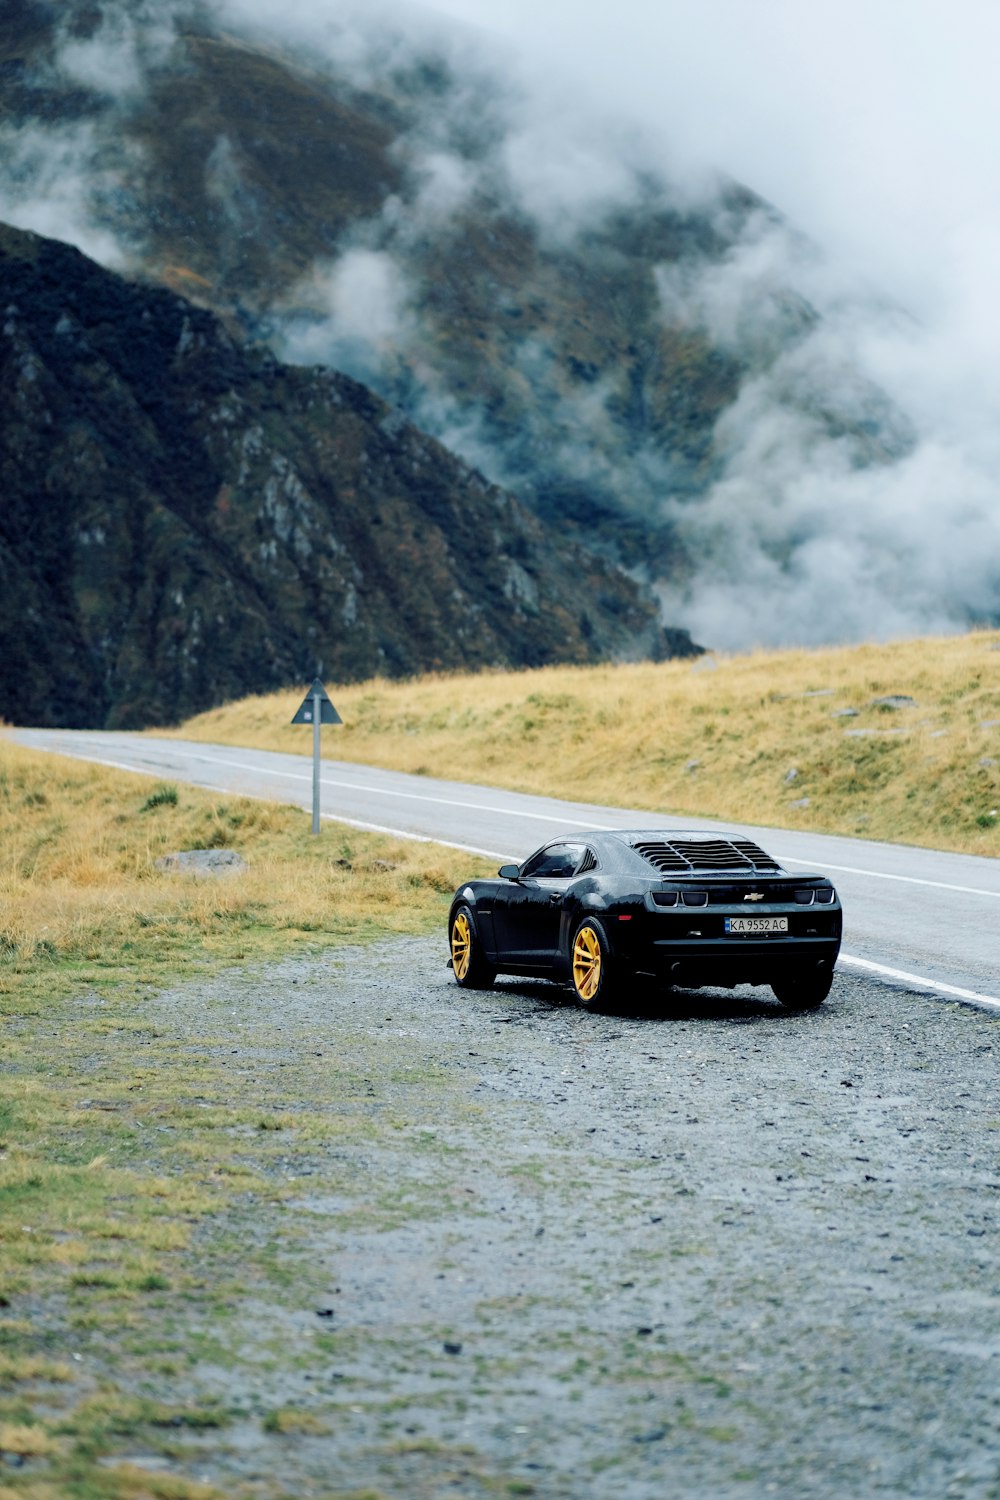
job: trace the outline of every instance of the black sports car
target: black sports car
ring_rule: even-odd
[[[451,962],[457,983],[468,988],[489,988],[498,972],[545,977],[570,985],[581,1003],[594,1007],[614,1002],[634,975],[651,975],[678,987],[769,985],[780,1002],[791,1009],[814,1009],[828,996],[841,941],[842,909],[834,886],[821,874],[791,875],[749,838],[734,834],[653,831],[583,832],[548,842],[521,865],[501,865],[497,879],[471,881],[456,892],[449,915]]]

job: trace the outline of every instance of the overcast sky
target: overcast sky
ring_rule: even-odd
[[[997,76],[1000,59],[1000,0],[613,0],[425,0],[427,8],[502,36],[519,50],[581,77],[596,98],[662,129],[676,151],[721,167],[766,196],[830,250],[923,314],[959,317],[971,288],[977,297],[991,287],[1000,246],[1000,111]]]

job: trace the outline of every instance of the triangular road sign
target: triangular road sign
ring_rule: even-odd
[[[291,722],[293,724],[315,723],[317,703],[319,710],[319,723],[324,724],[337,724],[343,722],[329,697],[321,680],[317,677]]]

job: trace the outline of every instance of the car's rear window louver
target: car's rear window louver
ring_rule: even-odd
[[[582,874],[594,869],[597,867],[597,860],[596,856],[592,850],[588,848],[578,869],[577,874]]]
[[[777,872],[781,867],[758,846],[748,839],[693,839],[677,838],[669,841],[637,840],[632,847],[662,874],[687,874],[697,871],[711,872],[716,871]]]

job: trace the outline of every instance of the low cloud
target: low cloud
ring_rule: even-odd
[[[637,194],[638,144],[624,128],[615,129],[611,121],[581,112],[578,99],[549,88],[543,104],[538,97],[526,99],[509,124],[497,158],[503,181],[519,209],[536,223],[544,241],[571,242],[586,226],[598,223],[610,211],[633,200]]]
[[[380,379],[386,366],[404,353],[416,331],[416,323],[409,307],[408,287],[403,270],[393,257],[384,252],[361,247],[351,250],[332,263],[316,266],[310,277],[295,288],[294,300],[300,310],[286,320],[280,334],[281,356],[294,363],[334,365],[360,379]]]
[[[469,206],[477,187],[477,177],[472,165],[456,154],[445,150],[431,150],[420,157],[414,168],[416,194],[413,201],[399,214],[416,233],[426,226],[436,227],[449,220]]]
[[[26,124],[0,124],[0,220],[73,244],[100,263],[114,269],[125,270],[134,262],[134,245],[120,230],[122,200],[141,163],[141,148],[121,128],[121,112],[133,105],[148,87],[150,73],[168,63],[176,43],[176,21],[183,9],[182,0],[132,0],[128,6],[105,0],[90,17],[90,31],[79,30],[77,10],[69,6],[60,12],[52,52],[38,67],[32,82],[43,89],[72,87],[83,114],[70,124],[48,122],[42,113]]]
[[[776,443],[784,464],[771,467],[766,481],[744,453],[703,501],[689,508],[668,507],[682,537],[699,561],[683,595],[671,590],[665,600],[670,615],[719,648],[744,649],[755,644],[815,644],[959,630],[995,616],[1000,589],[995,511],[996,493],[992,479],[968,467],[962,454],[936,443],[922,443],[911,455],[886,469],[853,470],[835,446],[818,447],[811,433],[801,434],[799,449],[787,422]]]
[[[794,236],[775,214],[760,210],[751,214],[731,249],[717,262],[685,260],[657,266],[654,275],[665,321],[701,329],[718,349],[756,363],[775,357],[815,321],[816,312],[806,287],[816,256],[812,246]],[[727,238],[731,227],[720,214],[719,229]]]
[[[78,37],[71,31],[64,31],[54,58],[54,70],[73,83],[93,93],[121,102],[140,94],[145,87],[149,72],[167,61],[175,43],[175,18],[180,6],[145,0],[134,0],[129,8],[109,3],[101,5],[99,23],[87,37]]]
[[[0,179],[0,220],[43,235],[72,243],[96,261],[117,270],[129,265],[129,252],[112,230],[101,222],[101,201],[111,199],[121,183],[118,171],[103,164],[100,133],[94,124],[83,123],[68,127],[29,126],[18,129],[8,125],[0,128],[0,157],[4,161]]]
[[[722,346],[741,353],[750,367],[737,399],[719,418],[714,437],[722,475],[696,503],[665,497],[664,511],[693,560],[684,587],[662,592],[666,610],[700,637],[720,647],[883,638],[923,631],[955,631],[997,617],[1000,606],[999,446],[987,411],[993,390],[955,392],[944,352],[968,370],[970,350],[958,359],[954,331],[936,330],[856,287],[852,297],[841,273],[780,223],[749,222],[745,239],[721,262],[679,284],[672,267],[658,276],[665,316],[699,322]]]

